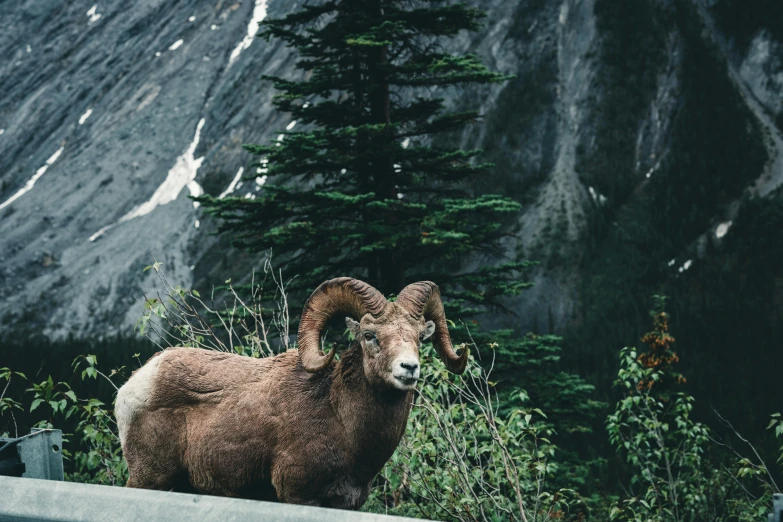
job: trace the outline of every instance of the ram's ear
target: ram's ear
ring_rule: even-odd
[[[356,321],[349,317],[346,317],[345,320],[346,326],[348,327],[354,338],[358,338],[360,331],[360,323]]]
[[[427,321],[425,324],[425,330],[422,332],[421,336],[421,340],[423,341],[431,337],[435,331],[435,325],[433,321]]]

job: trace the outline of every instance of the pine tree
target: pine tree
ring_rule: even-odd
[[[309,289],[326,278],[346,275],[365,279],[387,295],[416,280],[435,280],[453,304],[459,303],[463,312],[475,305],[497,304],[497,298],[528,286],[518,275],[526,262],[497,262],[503,241],[521,206],[507,197],[472,193],[470,184],[487,175],[491,165],[476,160],[479,150],[463,150],[449,146],[460,128],[480,118],[474,110],[447,110],[442,98],[433,98],[431,92],[461,85],[502,83],[507,77],[490,71],[474,56],[450,54],[440,48],[441,39],[477,29],[484,13],[461,4],[450,5],[444,0],[328,0],[306,6],[282,18],[265,20],[259,36],[267,39],[280,38],[299,52],[296,68],[304,72],[302,81],[266,76],[280,92],[274,99],[275,108],[292,116],[298,130],[289,130],[268,145],[245,145],[246,149],[259,158],[249,179],[264,174],[269,179],[256,199],[201,197],[205,210],[220,219],[219,232],[231,234],[236,245],[256,251],[272,250],[288,275],[296,275],[299,287]]]

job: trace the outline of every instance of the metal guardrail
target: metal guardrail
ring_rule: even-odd
[[[208,522],[212,521],[349,522],[403,522],[415,519],[330,509],[239,499],[63,482],[62,435],[60,430],[35,430],[28,435],[15,439],[0,439],[0,521],[101,522],[109,518],[116,522],[131,521],[147,522],[156,520],[185,521],[196,520]],[[783,522],[783,494],[774,494],[773,507],[767,522]]]
[[[62,434],[61,430],[33,429],[31,433],[22,437],[12,439],[0,438],[0,475],[51,480],[64,480],[64,475],[62,453]]]
[[[219,497],[65,482],[0,476],[0,522],[30,522],[37,521],[60,522],[151,522],[155,521],[256,522],[402,522],[414,519],[332,509]]]

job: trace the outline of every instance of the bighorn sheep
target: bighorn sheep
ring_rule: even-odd
[[[366,500],[371,482],[394,452],[404,432],[419,374],[419,349],[421,341],[433,335],[433,345],[450,372],[463,373],[469,356],[466,348],[459,356],[452,347],[438,287],[429,281],[408,285],[392,303],[373,287],[353,278],[337,278],[322,283],[305,303],[298,334],[299,349],[262,360],[226,353],[190,348],[167,349],[150,359],[117,393],[116,412],[120,438],[130,473],[128,487],[184,491],[358,510]],[[328,319],[342,313],[356,340],[335,364],[333,349],[325,356],[320,348],[322,331]]]

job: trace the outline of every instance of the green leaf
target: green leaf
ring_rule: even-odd
[[[152,269],[158,272],[160,267],[162,266],[162,263],[156,261],[153,265],[146,266],[143,270],[143,272],[147,272],[148,270]]]

